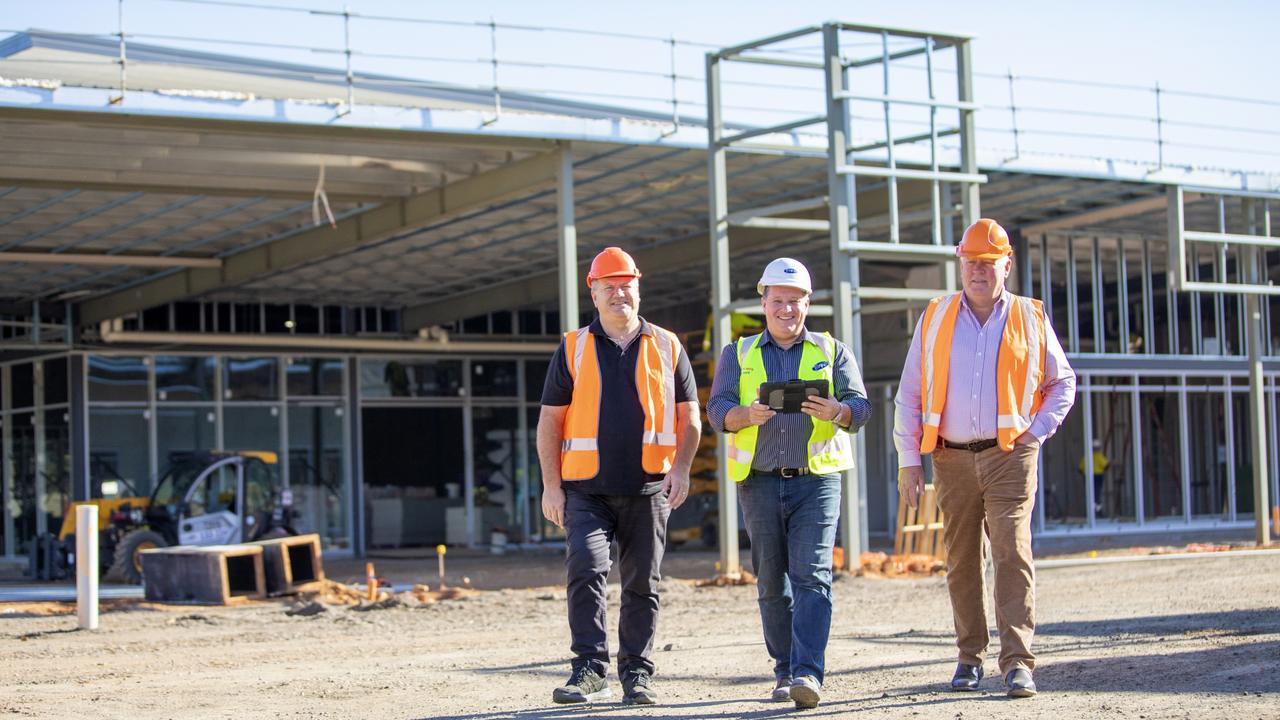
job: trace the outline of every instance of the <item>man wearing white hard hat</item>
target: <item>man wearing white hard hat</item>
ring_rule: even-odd
[[[812,287],[809,271],[799,261],[781,257],[768,264],[757,286],[766,320],[766,331],[726,345],[718,365],[706,413],[716,431],[728,434],[729,476],[736,482],[758,584],[758,598],[766,647],[774,665],[773,701],[794,701],[798,708],[814,708],[820,700],[832,610],[831,587],[833,550],[840,507],[841,472],[854,466],[852,434],[866,424],[872,410],[851,349],[825,333],[811,332],[805,325]],[[796,412],[778,412],[758,400],[760,385],[794,380],[825,382],[831,397],[809,396]]]

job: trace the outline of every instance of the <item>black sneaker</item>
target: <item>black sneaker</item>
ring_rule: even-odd
[[[553,690],[553,702],[560,704],[583,703],[606,699],[611,696],[611,691],[606,679],[585,666],[575,668],[566,684]]]
[[[657,695],[651,686],[651,677],[648,671],[641,669],[632,669],[622,673],[622,683],[624,695],[623,704],[651,705],[657,703]]]

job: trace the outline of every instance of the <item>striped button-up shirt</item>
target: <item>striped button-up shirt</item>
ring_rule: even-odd
[[[778,413],[760,427],[752,465],[755,470],[769,471],[781,468],[805,467],[808,463],[808,443],[812,428],[811,417],[803,413]],[[870,417],[871,409],[857,364],[848,347],[838,341],[832,366],[834,398],[850,408],[852,421],[848,431],[853,432],[864,426]],[[736,343],[730,343],[724,349],[717,368],[707,408],[708,420],[717,432],[726,433],[724,423],[728,412],[739,405],[740,367]],[[797,379],[804,344],[798,341],[785,350],[777,345],[766,330],[759,344],[768,382],[779,382]],[[804,339],[812,341],[810,332],[806,330]]]
[[[949,366],[946,398],[939,426],[939,437],[957,443],[997,438],[998,406],[996,388],[996,372],[1000,345],[1009,311],[1010,293],[1005,291],[984,324],[979,322],[962,292],[953,336]],[[894,437],[901,467],[921,466],[920,444],[923,430],[921,414],[921,315],[909,348],[896,398]],[[1043,401],[1027,431],[1042,441],[1053,435],[1074,403],[1076,377],[1050,324],[1046,329],[1045,375],[1042,383]]]

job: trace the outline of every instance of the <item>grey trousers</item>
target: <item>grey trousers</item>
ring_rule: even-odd
[[[650,658],[658,618],[660,566],[665,546],[667,520],[670,510],[665,494],[625,496],[595,495],[570,491],[566,492],[567,588],[568,614],[575,668],[585,664],[603,677],[609,664],[606,612],[606,580],[611,567],[610,546],[616,539],[622,587],[618,637],[618,671],[620,675],[630,669],[639,668],[653,674],[656,669]]]

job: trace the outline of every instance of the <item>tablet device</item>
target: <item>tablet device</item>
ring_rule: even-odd
[[[801,413],[801,404],[807,396],[828,397],[828,382],[825,378],[815,380],[794,380],[782,382],[766,382],[759,386],[759,402],[778,412],[791,413]]]

